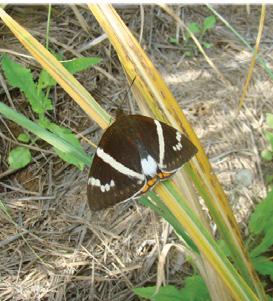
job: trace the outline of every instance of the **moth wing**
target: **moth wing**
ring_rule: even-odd
[[[145,184],[145,180],[141,181],[125,175],[120,173],[102,160],[96,155],[95,155],[89,174],[88,180],[87,193],[88,200],[89,206],[91,210],[100,210],[114,205],[118,203],[129,199],[135,197]]]
[[[149,154],[155,159],[158,164],[160,169],[165,172],[172,173],[174,172],[187,162],[197,153],[197,149],[191,141],[183,134],[178,131],[174,128],[160,121],[147,117],[139,115],[132,115],[136,122],[135,123],[142,141]]]
[[[126,135],[121,135],[118,129],[118,124],[116,121],[108,128],[102,137],[93,160],[92,165],[89,172],[87,192],[89,206],[91,210],[100,210],[137,196],[146,182],[144,175],[142,173],[138,150],[135,145]],[[137,160],[132,160],[133,156]]]
[[[167,172],[174,172],[182,166],[187,162],[197,153],[197,149],[193,143],[183,134],[172,127],[164,123],[160,122],[163,130],[163,134],[165,143],[164,152],[163,166],[162,171]]]

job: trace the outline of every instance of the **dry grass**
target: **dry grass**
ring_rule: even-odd
[[[62,162],[55,155],[43,151],[51,149],[45,144],[34,145],[42,150],[34,152],[35,161],[28,167],[16,173],[6,175],[8,151],[15,145],[14,139],[22,129],[0,117],[1,145],[2,163],[0,173],[0,197],[10,214],[0,213],[0,268],[0,300],[138,300],[132,292],[131,288],[156,283],[158,258],[166,243],[178,241],[171,228],[151,211],[134,202],[125,203],[98,213],[90,213],[86,203],[86,187],[87,169],[82,173]],[[191,121],[209,156],[215,171],[228,195],[237,218],[243,228],[254,204],[265,195],[265,190],[262,171],[263,167],[259,154],[264,145],[262,130],[265,113],[272,111],[272,82],[262,69],[256,65],[244,108],[236,119],[236,112],[251,55],[220,22],[208,39],[216,45],[206,52],[231,85],[225,85],[217,78],[202,56],[185,59],[180,47],[168,44],[168,38],[176,34],[175,22],[157,7],[144,6],[144,26],[142,21],[139,6],[127,7],[118,10],[122,17],[137,36],[143,31],[142,44],[160,71]],[[103,63],[100,67],[76,75],[82,83],[109,112],[113,112],[124,96],[127,86],[115,53],[105,39],[88,48],[88,43],[103,34],[86,7],[78,7],[88,26],[77,17],[69,6],[54,6],[50,31],[50,47],[55,51],[63,51],[66,58],[97,55],[103,57]],[[59,87],[51,93],[56,105],[51,118],[96,142],[101,134],[98,128]],[[253,45],[258,29],[260,8],[252,5],[249,15],[245,6],[217,6],[218,11]],[[45,38],[47,14],[46,6],[10,6],[6,10],[42,42]],[[0,22],[1,30],[0,52],[17,52],[16,58],[33,69],[39,70],[37,63],[22,54],[27,54],[10,32]],[[190,268],[175,249],[171,249],[166,265],[167,282],[179,285],[182,277],[190,272]],[[261,45],[261,51],[271,64],[271,42],[273,34],[273,10],[269,5]],[[10,104],[11,99],[16,108],[31,118],[31,114],[21,94],[10,88],[10,101],[4,89],[0,88],[1,100]],[[180,11],[185,22],[203,20],[209,13],[205,7],[183,6]],[[247,169],[252,176],[251,185],[243,185],[238,179],[239,170]],[[89,49],[80,52],[84,47]]]

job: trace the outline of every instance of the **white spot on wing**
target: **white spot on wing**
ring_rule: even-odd
[[[110,183],[107,183],[104,185],[101,184],[100,180],[93,177],[90,177],[88,180],[88,185],[99,187],[102,192],[108,191],[106,192],[110,191],[111,187],[114,187],[115,186],[115,182],[112,180],[111,179]]]
[[[176,134],[176,138],[178,142],[175,146],[172,147],[174,151],[181,151],[182,147],[183,147],[181,143],[181,139],[182,137],[181,132],[180,134],[177,130]]]
[[[145,176],[147,176],[154,177],[157,173],[157,164],[155,160],[149,155],[147,156],[149,157],[142,159],[141,158],[141,162],[142,170]]]
[[[181,133],[177,131],[176,134],[176,139],[180,142],[182,137]]]
[[[108,191],[110,190],[110,185],[109,184],[105,184],[105,190]]]

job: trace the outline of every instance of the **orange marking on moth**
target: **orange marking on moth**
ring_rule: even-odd
[[[158,176],[153,177],[155,178],[150,179],[147,183],[143,188],[141,192],[144,193],[148,191],[150,187],[151,187],[157,182]]]
[[[148,181],[144,187],[142,188],[141,193],[142,194],[146,193],[151,187],[155,185],[155,184],[158,180],[158,179],[162,180],[163,179],[169,178],[172,174],[173,173],[169,173],[161,172],[159,173],[154,177]]]
[[[160,179],[164,179],[169,177],[173,174],[169,173],[161,172],[158,174],[158,176]]]

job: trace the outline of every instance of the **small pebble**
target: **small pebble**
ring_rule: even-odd
[[[235,181],[239,184],[245,187],[247,187],[251,185],[253,180],[253,174],[251,170],[249,169],[241,169],[237,171],[235,175]]]

